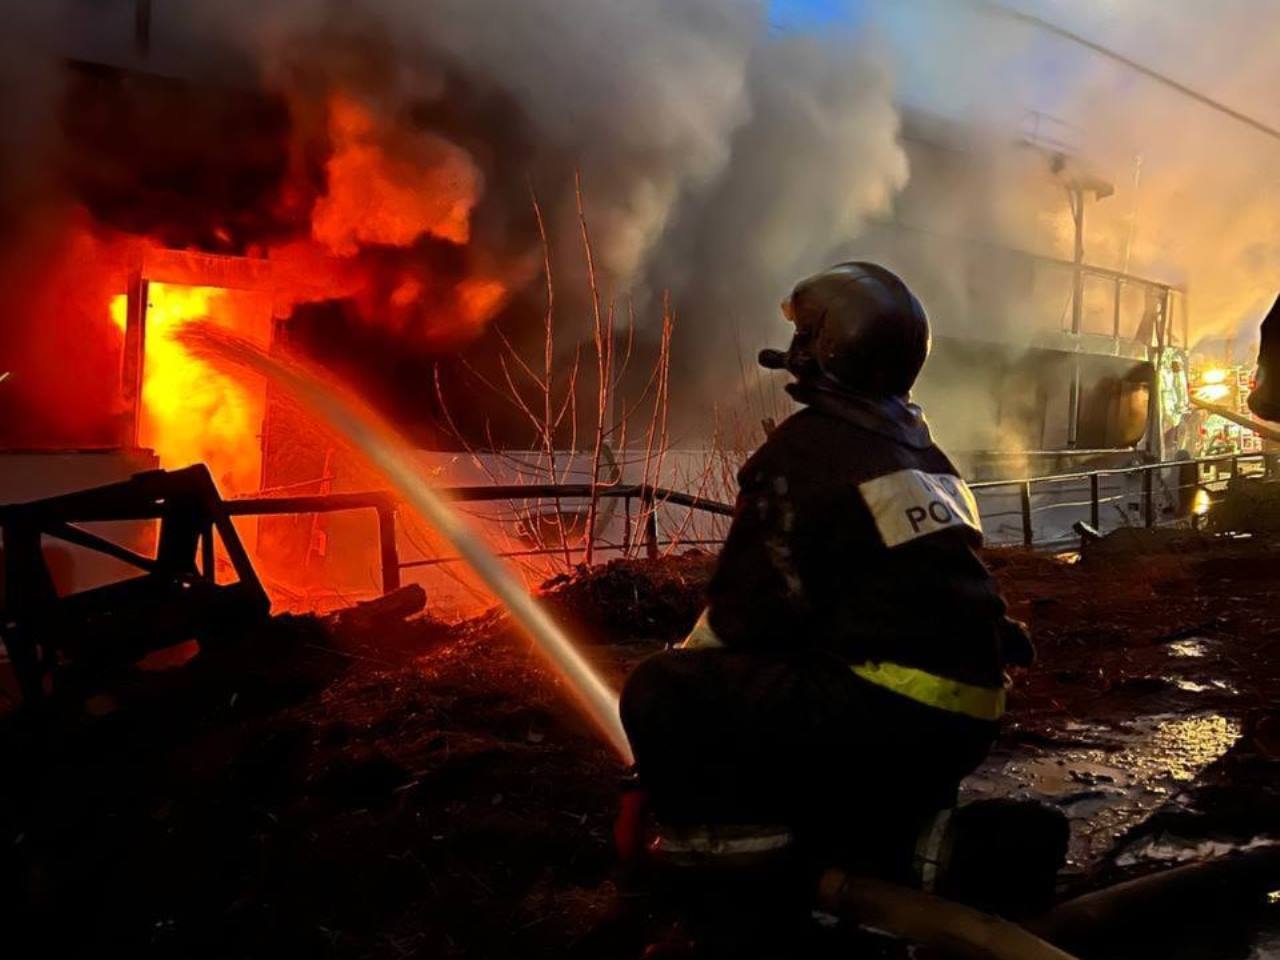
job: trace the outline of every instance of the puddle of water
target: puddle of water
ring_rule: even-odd
[[[1275,845],[1275,840],[1260,837],[1243,844],[1216,840],[1190,840],[1169,834],[1161,834],[1153,837],[1147,837],[1130,846],[1117,856],[1115,861],[1118,866],[1127,867],[1142,863],[1158,862],[1171,865],[1195,861],[1203,861],[1230,854]]]
[[[1073,720],[1069,720],[1062,724],[1062,729],[1073,732],[1091,732],[1108,729],[1097,724],[1090,723]]]
[[[994,756],[964,783],[962,794],[966,799],[999,796],[1037,799],[1061,810],[1071,821],[1070,865],[1081,866],[1094,862],[1125,832],[1162,805],[1233,745],[1240,735],[1240,723],[1213,713],[1187,716],[1158,715],[1138,718],[1113,728],[1095,725],[1084,728],[1101,747],[1050,749],[1028,747]]]
[[[1163,679],[1182,691],[1196,693],[1201,693],[1213,691],[1224,692],[1234,695],[1238,693],[1238,689],[1234,685],[1222,680],[1214,679],[1206,683],[1186,678],[1174,677],[1164,677]]]
[[[1190,637],[1168,643],[1165,648],[1172,656],[1186,658],[1202,658],[1207,655],[1211,646],[1211,641],[1202,637]]]
[[[1240,738],[1241,728],[1239,721],[1216,714],[1203,714],[1189,717],[1171,718],[1150,718],[1161,721],[1154,732],[1153,743],[1155,750],[1146,755],[1149,762],[1168,762],[1171,777],[1180,781],[1190,781],[1206,766],[1223,755]]]

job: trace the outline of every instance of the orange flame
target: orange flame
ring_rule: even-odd
[[[379,105],[339,93],[327,102],[327,135],[323,187],[317,197],[309,160],[287,177],[278,234],[240,248],[252,259],[226,264],[199,251],[178,251],[153,239],[107,232],[95,243],[106,251],[86,268],[102,275],[82,311],[119,361],[129,306],[126,295],[111,297],[143,263],[147,304],[142,324],[142,377],[135,436],[138,444],[152,449],[165,469],[206,462],[225,497],[259,492],[264,480],[263,433],[267,412],[265,380],[253,385],[230,376],[184,344],[183,333],[202,320],[266,349],[274,320],[304,303],[342,299],[351,316],[419,349],[443,350],[472,341],[535,271],[538,258],[496,257],[472,236],[472,215],[485,189],[482,171],[466,150],[446,138],[386,114]],[[292,477],[294,449],[309,449],[310,438],[293,436],[313,428],[304,418],[272,414],[272,429],[278,431],[267,465],[268,486],[312,481],[310,460],[300,455],[299,478]],[[121,406],[111,423],[113,436],[128,444],[127,428],[132,422]],[[328,485],[337,471],[317,465],[316,474]],[[223,229],[220,239],[230,247],[236,238]]]
[[[422,131],[398,137],[399,155],[393,155],[384,147],[378,120],[371,110],[353,99],[339,95],[331,100],[329,118],[333,152],[326,166],[328,189],[312,210],[312,236],[337,256],[352,257],[362,245],[409,246],[427,234],[464,245],[470,238],[470,216],[483,187],[483,177],[466,151],[441,137]]]
[[[470,332],[478,334],[495,314],[505,301],[509,292],[506,284],[498,280],[481,278],[470,278],[459,285],[458,297],[464,320],[471,328]]]
[[[154,450],[163,468],[176,468],[203,461],[208,464],[224,496],[255,492],[260,486],[261,456],[259,438],[265,412],[265,391],[231,378],[193,355],[179,342],[178,333],[192,321],[205,319],[264,343],[264,328],[270,317],[231,291],[218,288],[151,283],[148,288],[139,443]],[[127,298],[122,295],[114,298],[110,307],[111,321],[122,330],[126,327]]]

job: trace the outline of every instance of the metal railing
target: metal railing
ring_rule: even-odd
[[[1028,548],[1061,544],[1063,538],[1036,538],[1035,514],[1063,508],[1089,509],[1090,527],[1100,531],[1103,505],[1131,499],[1130,492],[1103,492],[1108,478],[1139,479],[1138,499],[1143,526],[1150,528],[1160,525],[1155,479],[1160,472],[1196,470],[1194,481],[1163,488],[1165,493],[1181,494],[1189,488],[1221,485],[1226,478],[1217,474],[1217,467],[1229,465],[1228,477],[1253,476],[1268,480],[1277,478],[1276,455],[1258,453],[1222,455],[1018,479],[983,481],[970,484],[976,495],[1018,497],[1016,510],[983,513],[983,521],[1017,517],[1021,525],[1021,545]],[[721,517],[732,517],[733,505],[647,484],[621,484],[592,488],[592,484],[540,484],[445,486],[438,491],[453,503],[513,501],[612,499],[639,500],[643,507],[645,556],[656,560],[664,544],[658,530],[657,506],[670,505]],[[361,509],[374,509],[378,519],[382,587],[386,593],[401,586],[401,570],[455,563],[462,558],[447,556],[401,561],[396,538],[396,512],[400,502],[391,492],[376,492],[253,498],[227,501],[228,513],[236,517],[287,514],[327,513]],[[563,546],[501,552],[497,555],[512,558],[560,554]],[[720,538],[682,538],[665,544],[712,545],[722,542]],[[1064,488],[1074,499],[1035,503],[1056,489]],[[1082,499],[1070,486],[1088,483],[1088,495]],[[1206,479],[1203,475],[1206,467],[1214,467],[1215,475]],[[1244,471],[1243,464],[1257,464],[1256,470]]]
[[[1178,496],[1197,488],[1221,485],[1228,478],[1248,476],[1269,480],[1275,477],[1275,455],[1261,453],[1233,453],[1219,455],[1020,479],[984,481],[970,484],[975,493],[1007,491],[1004,495],[1018,498],[1017,510],[984,515],[984,520],[1016,516],[1021,520],[1021,545],[1031,548],[1042,542],[1035,537],[1035,515],[1055,509],[1089,507],[1089,526],[1096,530],[1102,530],[1102,505],[1131,499],[1132,495],[1127,491],[1103,495],[1103,483],[1107,478],[1138,479],[1139,489],[1136,494],[1142,525],[1147,529],[1160,525],[1160,514],[1157,508],[1156,479],[1159,475],[1194,470],[1194,478],[1189,481],[1179,478],[1172,488],[1165,486],[1165,493]],[[1074,484],[1080,486],[1087,482],[1089,491],[1085,498],[1035,504],[1037,487],[1042,490]],[[1225,477],[1218,475],[1216,467],[1227,465],[1230,469]],[[1257,464],[1257,470],[1243,471],[1243,464]],[[1214,467],[1214,476],[1205,478],[1205,467]],[[1069,494],[1078,496],[1077,491],[1069,490]]]
[[[374,509],[377,515],[379,536],[381,581],[384,594],[400,588],[403,565],[399,558],[396,530],[396,512],[399,502],[391,493],[383,491],[371,492],[248,498],[225,501],[227,512],[233,517],[260,516],[292,514],[327,513],[361,509]]]
[[[554,500],[623,499],[626,504],[638,499],[643,507],[645,555],[650,559],[657,559],[664,545],[682,544],[688,546],[721,544],[721,539],[682,538],[677,541],[662,541],[658,529],[657,505],[683,507],[716,516],[731,517],[734,511],[733,505],[647,484],[597,485],[594,490],[590,483],[570,484],[537,484],[485,485],[442,487],[437,491],[450,502],[461,503],[526,500]],[[461,557],[449,556],[402,561],[399,556],[396,516],[399,500],[388,491],[245,498],[226,501],[228,513],[234,517],[340,512],[372,508],[378,516],[380,575],[383,592],[388,593],[402,586],[402,570],[460,562]],[[498,552],[499,557],[512,558],[558,555],[564,551],[562,546]]]

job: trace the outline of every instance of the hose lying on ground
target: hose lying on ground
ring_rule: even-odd
[[[904,938],[918,944],[972,960],[1075,960],[1072,956],[1014,923],[926,893],[876,879],[849,875],[837,868],[824,873],[819,885],[818,902],[820,908],[833,915]]]
[[[1238,906],[1251,898],[1259,899],[1280,884],[1280,845],[1273,845],[1169,869],[1115,885],[1063,902],[1027,925],[1039,935],[1079,948],[1128,929],[1140,929],[1145,925],[1167,926],[1169,917],[1191,905],[1200,917],[1220,906]]]
[[[1206,861],[1184,865],[1118,884],[1069,900],[1022,926],[948,900],[877,879],[850,875],[838,869],[827,870],[820,881],[817,904],[825,911],[860,925],[870,927],[970,960],[1072,960],[1072,955],[1041,937],[1081,949],[1132,928],[1166,923],[1169,913],[1192,903],[1201,914],[1215,905],[1237,905],[1248,897],[1259,898],[1280,884],[1280,844]]]

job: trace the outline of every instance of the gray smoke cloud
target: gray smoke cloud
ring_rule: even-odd
[[[56,51],[44,50],[38,69],[17,58],[4,66],[28,85],[9,100],[33,119],[57,116],[49,97],[33,95],[35,76],[59,74],[59,57],[73,57],[220,86],[265,88],[288,97],[297,142],[324,143],[327,100],[336,90],[356,97],[376,115],[383,148],[409,165],[426,153],[448,159],[451,147],[423,139],[423,128],[467,153],[475,164],[456,163],[480,193],[472,211],[474,246],[501,261],[478,269],[523,285],[536,300],[539,256],[528,198],[532,186],[548,218],[563,314],[562,350],[583,335],[587,315],[574,179],[579,171],[604,295],[612,303],[635,302],[642,340],[653,331],[663,292],[670,290],[682,318],[678,357],[684,371],[675,399],[691,409],[736,390],[736,356],[721,349],[731,327],[748,352],[778,336],[777,302],[797,278],[825,266],[835,249],[861,230],[868,214],[883,213],[908,177],[887,65],[852,38],[777,37],[769,27],[767,5],[756,0],[204,0],[151,6],[151,39],[146,53],[134,40],[133,0],[107,0],[91,6],[72,3],[60,17],[49,4],[41,25],[56,28]],[[209,130],[208,151],[235,153],[236,131]],[[15,0],[0,0],[9,15],[32,8]],[[25,130],[16,137],[29,148],[38,138]]]
[[[479,3],[459,0],[420,4],[399,0],[364,0],[339,6],[327,3],[208,4],[195,14],[206,37],[211,32],[257,57],[267,75],[276,79],[299,66],[338,83],[376,79],[389,111],[443,95],[441,72],[447,70],[516,104],[529,136],[529,176],[559,165],[558,180],[580,168],[602,263],[620,288],[629,284],[641,270],[666,227],[683,192],[714,179],[727,165],[730,134],[750,115],[746,73],[752,50],[761,39],[762,11],[756,3],[659,0],[544,0]],[[363,45],[386,70],[382,77],[367,76],[368,60],[357,55]],[[478,116],[474,125],[501,144],[508,131],[485,129],[491,118]],[[565,217],[571,212],[563,197],[550,197],[552,211]]]
[[[692,309],[704,300],[725,304],[702,263],[775,276],[763,283],[769,315],[787,283],[860,234],[866,217],[880,217],[909,176],[898,137],[897,101],[962,122],[978,163],[931,191],[942,226],[1061,255],[1069,238],[1065,215],[992,170],[1010,165],[999,155],[1032,109],[1052,114],[1073,125],[1075,145],[1118,187],[1115,196],[1091,210],[1090,259],[1192,286],[1204,334],[1235,331],[1269,298],[1277,256],[1276,143],[1070,43],[953,0],[871,3],[872,29],[826,41],[770,35],[765,6],[749,0],[314,0],[214,0],[154,5],[152,54],[143,62],[131,51],[132,0],[85,4],[3,2],[7,27],[0,76],[5,92],[4,185],[22,184],[17,165],[37,171],[58,80],[57,52],[184,75],[263,79],[280,87],[319,77],[378,91],[389,114],[443,96],[446,69],[514,102],[527,132],[530,171],[580,166],[604,260],[618,288],[670,286]],[[1263,0],[1206,5],[1193,0],[1137,0],[1125,4],[1024,0],[1010,4],[1089,35],[1265,120],[1278,72],[1270,40],[1280,29],[1280,8]],[[740,303],[715,313],[742,317]]]
[[[906,102],[986,128],[988,149],[997,153],[1027,132],[1036,113],[1049,120],[1046,131],[1061,138],[1093,173],[1115,185],[1113,195],[1088,207],[1085,258],[1091,263],[1187,287],[1191,298],[1192,343],[1235,337],[1239,359],[1246,359],[1259,321],[1280,286],[1280,183],[1275,174],[1280,142],[1098,53],[1038,28],[977,9],[981,5],[941,0],[921,0],[913,4],[876,3],[875,15],[892,42],[895,67]],[[1190,0],[1132,0],[1123,4],[1066,0],[1011,0],[1008,5],[1093,40],[1267,124],[1280,126],[1272,95],[1280,76],[1273,40],[1280,31],[1280,6],[1258,0],[1206,4]],[[1001,243],[1061,257],[1071,256],[1071,221],[1065,205],[1019,182],[992,199],[1014,214],[993,235]]]
[[[1095,64],[1065,102],[1086,127],[1086,145],[1115,173],[1117,195],[1099,206],[1092,242],[1095,255],[1106,263],[1170,278],[1187,286],[1191,299],[1194,342],[1233,337],[1240,360],[1249,359],[1257,339],[1256,326],[1280,288],[1280,143],[1175,91],[1134,77],[1116,65]],[[1212,97],[1276,126],[1280,126],[1273,95],[1280,76],[1273,38],[1280,34],[1280,9],[1273,4],[1242,2],[1206,6],[1179,0],[1161,5],[1141,0],[1117,16],[1098,11],[1080,29],[1103,31],[1109,42]]]
[[[1085,262],[1187,289],[1174,308],[1178,335],[1188,315],[1190,345],[1216,360],[1231,352],[1237,362],[1249,362],[1256,348],[1257,324],[1280,289],[1280,142],[1062,36],[961,0],[874,1],[868,5],[897,87],[911,176],[887,217],[874,217],[841,254],[880,260],[901,273],[922,297],[939,334],[969,340],[977,349],[963,362],[936,350],[920,390],[943,444],[963,451],[1060,445],[1066,398],[1051,397],[1046,410],[1059,423],[1041,436],[1007,436],[998,425],[1011,403],[1036,386],[984,374],[983,354],[1009,356],[1070,326],[1071,272],[1024,254],[1070,260],[1074,229],[1063,186],[1074,173],[1110,183],[1112,195],[1086,204]],[[1205,5],[1191,0],[1133,0],[1124,4],[1070,0],[1006,0],[1006,7],[1030,13],[1111,48],[1272,126],[1280,126],[1272,94],[1280,77],[1273,41],[1280,32],[1280,7],[1250,0]],[[1084,287],[1084,332],[1109,335],[1114,320],[1111,281],[1091,278]],[[1140,328],[1146,304],[1141,289],[1127,287],[1120,301],[1121,335],[1133,336]],[[1055,175],[1050,164],[1059,150],[1068,156],[1068,175]]]
[[[731,409],[754,390],[754,353],[760,346],[785,343],[790,334],[777,306],[796,281],[838,260],[841,248],[864,229],[868,216],[885,214],[909,176],[907,157],[898,141],[899,121],[887,69],[867,44],[850,50],[847,42],[792,36],[761,45],[746,65],[747,88],[752,108],[751,118],[733,133],[726,170],[706,187],[685,196],[648,273],[650,289],[669,289],[687,323],[677,355],[688,375],[679,380],[686,390],[698,392],[691,408],[705,414],[709,401]],[[745,383],[738,361],[749,366]]]
[[[772,35],[762,3],[732,0],[444,0],[426,5],[395,0],[365,0],[337,6],[325,3],[213,3],[198,9],[199,35],[218,36],[251,56],[274,82],[295,82],[300,74],[376,91],[388,116],[412,101],[448,97],[445,72],[515,104],[524,132],[525,168],[550,215],[560,277],[582,289],[577,216],[569,173],[579,170],[607,299],[634,300],[641,323],[652,331],[665,291],[681,314],[676,352],[679,407],[705,415],[707,401],[731,406],[744,387],[732,338],[746,354],[785,335],[776,305],[796,280],[827,265],[874,214],[884,215],[909,176],[887,62],[875,54],[873,39],[842,34],[828,39]],[[491,171],[487,185],[527,215],[527,198]],[[477,116],[476,131],[493,136],[488,148],[501,150],[506,133]]]
[[[1070,224],[1065,205],[1047,194],[1013,145],[1033,110],[1066,122],[1065,139],[1117,192],[1089,210],[1089,261],[1188,286],[1194,299],[1196,338],[1249,335],[1249,326],[1273,298],[1280,266],[1280,184],[1273,172],[1280,144],[1072,43],[955,0],[872,3],[873,29],[852,38],[770,37],[762,5],[741,0],[444,0],[424,5],[403,0],[221,2],[183,5],[194,46],[236,48],[270,75],[287,66],[304,37],[375,35],[399,98],[439,95],[439,69],[451,68],[514,99],[533,132],[532,167],[581,166],[602,256],[618,291],[671,289],[689,322],[716,329],[735,323],[747,343],[770,331],[776,301],[792,280],[844,252],[895,259],[934,295],[940,324],[1008,335],[1017,310],[990,310],[988,300],[1002,298],[1000,268],[977,284],[987,253],[940,256],[928,233],[972,236],[1034,252],[1070,256]],[[1271,40],[1280,30],[1280,7],[1260,0],[1208,5],[1192,0],[1137,0],[1126,4],[1025,0],[1010,4],[1096,39],[1266,120],[1279,72]],[[969,159],[954,170],[915,172],[931,200],[920,240],[869,241],[863,228],[867,216],[882,216],[907,179],[891,77],[910,107],[957,120]],[[355,62],[330,45],[327,66],[338,77]],[[556,214],[573,220],[563,196]]]

